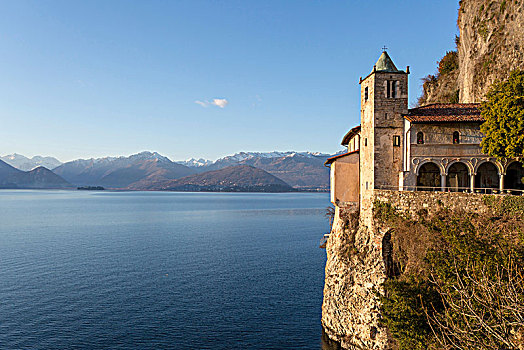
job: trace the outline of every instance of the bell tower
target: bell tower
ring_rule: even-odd
[[[403,135],[404,125],[404,119],[402,115],[408,113],[408,81],[409,65],[405,71],[397,69],[388,53],[384,50],[368,76],[360,79],[361,91],[361,136],[360,159],[360,176],[361,212],[371,208],[374,189],[398,189],[402,171],[404,139]]]

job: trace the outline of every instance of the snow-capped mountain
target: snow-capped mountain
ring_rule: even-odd
[[[276,151],[271,152],[240,152],[233,155],[220,158],[214,163],[220,162],[224,162],[228,161],[239,162],[249,159],[258,158],[279,158],[293,156],[299,156],[309,158],[322,157],[326,157],[330,155],[326,154],[323,154],[319,152],[302,152],[288,151],[284,152]]]
[[[215,161],[213,161],[201,158],[200,159],[192,158],[182,161],[177,161],[176,163],[195,168],[209,166],[215,164],[233,164],[242,162],[249,159],[265,158],[266,159],[273,158],[292,157],[297,156],[309,158],[323,158],[331,156],[320,152],[304,152],[286,151],[287,152],[276,151],[272,152],[241,152],[220,158]]]
[[[191,168],[200,173],[202,172],[213,171],[232,166],[243,165],[249,165],[263,170],[281,179],[293,187],[305,189],[327,189],[329,185],[329,170],[323,166],[325,159],[331,155],[318,152],[303,152],[287,151],[285,152],[276,151],[272,152],[240,152],[233,155],[223,157],[207,164]]]
[[[176,163],[190,167],[194,167],[197,168],[203,166],[209,165],[213,163],[213,161],[201,158],[199,159],[192,158],[182,161],[177,161]]]
[[[161,155],[156,152],[143,152],[129,156],[96,158],[88,159],[80,159],[65,163],[53,170],[56,173],[75,185],[88,186],[102,186],[110,188],[124,188],[136,182],[140,181],[146,183],[150,181],[170,180],[193,174],[194,170],[180,164],[173,162],[166,157]]]
[[[16,153],[8,155],[0,156],[0,160],[1,160],[18,169],[24,171],[29,171],[37,167],[42,166],[48,169],[52,169],[62,164],[59,160],[53,157],[33,156],[35,157],[29,158],[24,156]]]

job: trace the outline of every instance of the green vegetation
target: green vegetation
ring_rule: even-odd
[[[439,85],[445,85],[457,79],[453,76],[459,70],[458,55],[457,51],[448,51],[442,59],[437,62],[437,73],[434,75],[429,75],[422,79],[423,83],[423,95],[418,100],[418,105],[424,105],[429,95],[433,95],[436,90],[439,97],[439,102],[446,103],[458,103],[459,97],[459,90],[454,88],[439,89]],[[460,39],[456,36],[455,41],[457,45]],[[450,84],[453,86],[457,84]],[[448,81],[446,83],[442,81]]]
[[[481,216],[464,212],[453,212],[443,208],[434,216],[428,217],[427,212],[419,212],[416,220],[404,217],[388,204],[376,202],[375,218],[391,227],[392,261],[398,267],[384,284],[384,294],[381,298],[383,322],[387,326],[396,342],[396,349],[517,349],[524,344],[524,223],[524,198],[515,196],[484,196],[484,203],[493,210],[492,215]]]
[[[451,72],[459,68],[458,61],[458,55],[457,51],[448,51],[444,57],[438,62],[438,74],[441,75],[449,74]]]
[[[524,72],[519,70],[514,70],[509,76],[507,80],[495,83],[487,94],[486,99],[481,106],[481,115],[486,120],[481,126],[481,131],[485,136],[481,144],[483,152],[501,159],[510,158],[514,158],[521,159],[524,155]]]

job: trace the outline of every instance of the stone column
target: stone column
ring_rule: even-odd
[[[499,188],[501,192],[504,190],[504,181],[505,175],[503,174],[499,174]]]
[[[441,191],[443,191],[443,193],[446,189],[445,190],[446,184],[446,174],[441,174]]]
[[[475,176],[477,174],[472,173],[470,176],[470,189],[473,194],[474,192]]]

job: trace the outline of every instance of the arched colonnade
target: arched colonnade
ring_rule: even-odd
[[[416,190],[443,191],[479,191],[488,193],[505,190],[520,191],[524,190],[524,174],[523,163],[516,161],[510,161],[503,163],[495,159],[455,159],[449,160],[445,159],[441,160],[427,159],[416,162],[416,166],[415,170],[417,179],[416,186]]]

